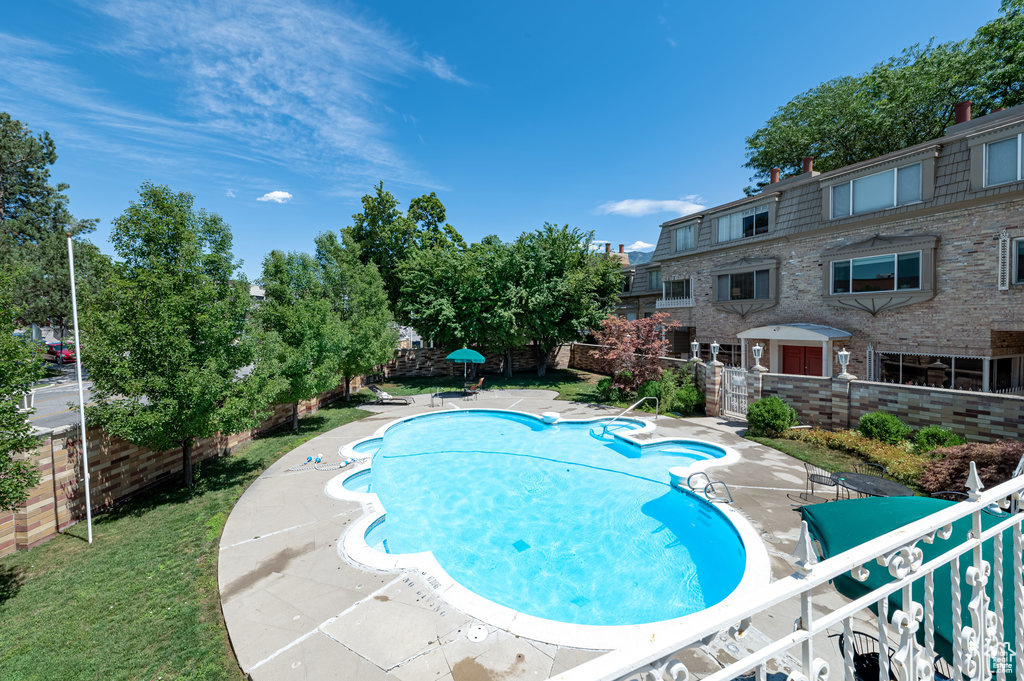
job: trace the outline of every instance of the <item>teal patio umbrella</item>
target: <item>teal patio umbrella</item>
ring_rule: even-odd
[[[958,502],[926,497],[890,497],[855,499],[800,507],[801,516],[807,523],[811,537],[820,543],[823,558],[828,558],[903,526],[949,507]],[[948,661],[952,661],[953,622],[952,618],[951,567],[948,563],[934,571],[934,620],[936,652]],[[855,599],[894,580],[887,569],[873,561],[865,566],[870,574],[864,582],[857,582],[848,572],[833,579],[834,587],[847,598]],[[1014,642],[1013,581],[1013,544],[1011,530],[1003,532],[1003,547],[1004,641]],[[953,523],[950,539],[936,538],[932,544],[918,543],[924,562],[934,559],[964,540],[971,528],[971,519],[970,515]],[[965,619],[963,624],[968,624],[968,605],[972,592],[966,577],[967,568],[974,563],[968,554],[960,559],[962,612]],[[924,579],[920,579],[912,584],[912,596],[915,601],[923,603]],[[904,609],[900,591],[889,596],[889,613],[897,608]],[[983,559],[993,564],[993,540],[983,543]],[[983,530],[1005,519],[982,513]],[[993,574],[986,587],[989,598],[993,596]],[[923,628],[918,637],[923,643]]]
[[[466,377],[468,364],[483,364],[486,358],[480,353],[472,349],[464,348],[451,353],[446,357],[446,361],[464,364],[464,378]]]

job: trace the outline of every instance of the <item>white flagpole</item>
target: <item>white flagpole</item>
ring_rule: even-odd
[[[72,239],[71,233],[67,232],[69,263],[74,331],[75,348],[81,425],[81,445],[83,476],[85,484],[85,499],[87,522],[88,541],[91,545],[93,541],[90,486],[90,476],[88,462],[83,380],[82,379],[82,350],[79,338],[79,334]]]

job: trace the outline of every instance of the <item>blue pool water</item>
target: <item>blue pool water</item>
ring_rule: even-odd
[[[603,625],[638,624],[674,618],[701,610],[725,598],[738,584],[746,567],[744,547],[733,525],[712,505],[668,487],[668,468],[725,454],[721,449],[705,443],[674,441],[641,448],[612,437],[599,437],[600,427],[591,423],[546,425],[531,417],[506,412],[460,411],[418,417],[389,428],[372,464],[372,485],[387,512],[387,522],[368,531],[367,543],[394,554],[431,550],[447,572],[465,587],[490,600],[534,616],[571,623]]]
[[[372,491],[372,482],[370,470],[365,470],[354,474],[345,479],[342,484],[344,488],[350,491],[360,493],[367,493]]]

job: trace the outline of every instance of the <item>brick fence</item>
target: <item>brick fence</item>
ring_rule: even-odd
[[[606,362],[600,356],[600,351],[607,346],[592,344],[584,344],[576,343],[571,346],[570,357],[568,364],[570,368],[578,369],[595,373],[610,375],[611,371]],[[659,357],[659,364],[662,369],[672,369],[681,370],[688,365],[689,360],[670,357]],[[697,388],[705,391],[706,364],[698,362],[690,368],[695,372]]]
[[[451,376],[462,374],[463,370],[462,365],[446,361],[445,357],[452,351],[439,348],[396,349],[395,356],[384,368],[384,375],[389,378],[410,377]],[[532,371],[536,369],[537,361],[534,346],[524,346],[512,351],[512,372]],[[567,368],[570,364],[570,346],[562,344],[548,354],[548,368],[553,369]],[[503,356],[481,351],[485,358],[485,364],[477,366],[477,371],[489,374],[502,373],[504,360]]]

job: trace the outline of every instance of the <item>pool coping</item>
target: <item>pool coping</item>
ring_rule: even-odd
[[[485,598],[462,585],[443,568],[431,551],[402,554],[382,553],[366,544],[365,535],[369,529],[384,518],[386,511],[376,493],[360,493],[345,489],[342,483],[348,478],[371,468],[372,461],[337,474],[324,485],[324,492],[334,498],[359,502],[363,507],[363,515],[348,528],[336,546],[340,558],[357,566],[384,572],[407,570],[419,572],[438,596],[463,613],[516,635],[556,645],[597,650],[616,649],[639,641],[649,642],[661,637],[676,637],[685,632],[701,628],[705,621],[717,621],[723,613],[749,602],[756,592],[769,583],[771,575],[769,554],[758,532],[741,513],[724,504],[716,504],[688,490],[674,487],[679,493],[690,494],[721,514],[734,528],[744,548],[747,560],[742,578],[732,592],[721,601],[705,609],[676,618],[651,623],[630,625],[590,625],[566,623],[526,614]],[[606,421],[609,417],[594,417],[582,419],[560,419],[548,424],[541,415],[511,409],[479,408],[458,411],[512,413],[529,417],[549,425]],[[725,456],[687,465],[694,473],[734,463],[741,458],[739,452],[730,447],[714,443],[725,452]],[[382,437],[389,428],[409,420],[444,412],[431,412],[396,419],[379,428],[373,435],[350,442],[339,450],[339,455],[351,454],[357,444]],[[613,432],[614,437],[643,447],[667,442],[701,441],[681,438],[654,438],[640,442]],[[630,418],[644,427],[628,432],[636,435],[654,432],[657,424]]]

